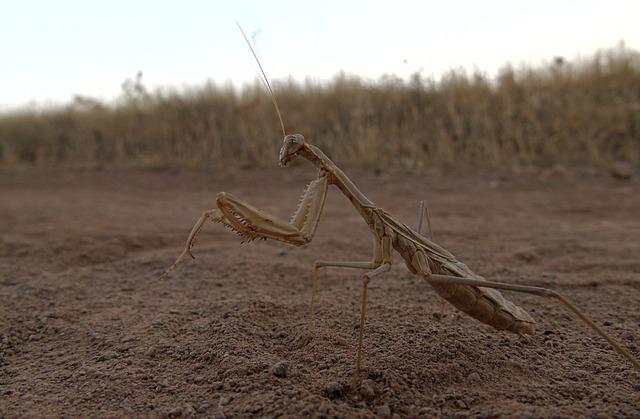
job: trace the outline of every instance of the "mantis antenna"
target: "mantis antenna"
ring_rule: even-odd
[[[283,121],[277,101],[274,93],[270,85],[269,81],[261,64],[252,46],[243,30],[237,20],[236,23],[243,36],[253,55],[257,63],[262,74],[261,80],[265,86],[269,93],[273,104],[277,113],[284,137],[286,133]]]

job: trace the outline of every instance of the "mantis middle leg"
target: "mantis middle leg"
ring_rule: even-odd
[[[317,279],[317,270],[322,267],[341,267],[361,269],[374,269],[363,276],[363,290],[361,303],[359,331],[356,360],[356,377],[360,373],[362,364],[363,350],[363,343],[367,304],[367,294],[369,282],[374,278],[387,272],[391,269],[392,240],[387,235],[380,238],[376,238],[374,244],[374,260],[370,262],[353,262],[347,261],[343,262],[323,261],[316,261],[314,264],[314,281],[310,314],[312,323],[314,316],[313,310]]]
[[[429,239],[433,241],[433,237],[431,223],[428,208],[425,200],[421,200],[420,202],[419,219],[417,229],[416,231],[420,234],[422,234],[422,228],[424,221],[425,215],[426,217],[429,235]]]
[[[381,265],[383,260],[381,240],[375,236],[374,241],[373,257],[372,261],[367,262],[353,261],[326,261],[318,260],[314,262],[313,269],[313,275],[312,292],[309,312],[310,320],[309,318],[310,328],[313,332],[315,328],[315,321],[314,323],[315,314],[314,310],[317,291],[317,286],[319,279],[319,269],[327,267],[336,267],[360,269],[376,269]]]
[[[318,269],[326,267],[365,269],[374,269],[364,275],[362,281],[362,300],[360,306],[360,324],[358,336],[358,345],[356,355],[356,377],[359,375],[362,368],[362,351],[364,336],[364,329],[367,312],[367,294],[369,283],[374,278],[387,272],[391,269],[391,238],[386,235],[381,238],[376,237],[374,241],[373,261],[369,262],[353,262],[347,261],[343,262],[325,261],[316,261],[313,265],[313,290],[311,296],[311,304],[310,313],[312,331],[314,326],[314,303],[318,278]]]
[[[385,262],[376,269],[368,273],[363,276],[363,289],[361,307],[357,352],[356,367],[356,376],[360,375],[362,361],[364,330],[366,314],[368,283],[375,277],[387,272],[391,269],[391,262]]]

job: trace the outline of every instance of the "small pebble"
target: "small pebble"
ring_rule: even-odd
[[[419,415],[422,417],[435,417],[436,415],[436,411],[433,409],[429,407],[421,407],[419,411]]]
[[[601,323],[605,326],[611,326],[612,324],[612,322],[608,320],[605,320]]]
[[[177,407],[175,408],[174,408],[167,413],[167,416],[171,418],[181,416],[182,412],[182,408],[181,407]]]
[[[365,400],[372,400],[375,396],[375,384],[371,379],[367,379],[362,382],[361,386],[360,393]]]
[[[299,390],[295,389],[287,389],[286,391],[285,389],[285,393],[288,397],[292,398],[296,396],[300,393]]]
[[[287,376],[287,372],[289,364],[288,361],[282,360],[275,364],[272,369],[273,374],[277,377],[284,378],[288,377]]]
[[[442,320],[445,316],[443,313],[437,312],[433,312],[432,315],[433,319],[438,321]]]
[[[479,382],[481,381],[481,377],[480,377],[479,373],[475,372],[471,372],[473,373],[469,374],[469,381],[474,382]]]
[[[192,416],[196,413],[196,409],[190,404],[189,404],[183,408],[181,413],[182,415],[182,417],[188,417]]]
[[[384,404],[384,405],[378,407],[376,411],[376,414],[381,417],[383,418],[387,418],[391,417],[391,410],[388,404]]]
[[[461,409],[468,409],[468,405],[467,404],[464,400],[460,399],[457,399],[455,402],[456,407],[460,408]]]
[[[200,405],[197,410],[200,413],[204,413],[208,411],[210,406],[208,403],[203,403],[205,404]]]
[[[617,179],[622,180],[628,180],[632,178],[634,172],[634,168],[630,163],[623,161],[616,161],[611,167],[610,172],[611,176]]]
[[[324,394],[330,399],[334,399],[339,397],[343,394],[344,390],[342,385],[336,382],[328,382],[324,387]]]
[[[324,400],[320,405],[318,409],[318,413],[322,415],[327,415],[329,411],[329,407],[327,403]]]
[[[98,361],[104,361],[116,358],[118,357],[118,353],[114,351],[106,351],[102,353],[101,353],[98,359]]]
[[[220,381],[216,381],[212,383],[212,387],[214,390],[218,390],[222,389],[223,385],[224,384]]]

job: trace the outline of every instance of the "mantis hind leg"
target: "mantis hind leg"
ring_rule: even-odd
[[[640,362],[601,328],[590,319],[585,313],[566,298],[556,291],[547,288],[504,283],[452,276],[435,274],[427,274],[426,278],[429,282],[447,284],[469,285],[475,287],[497,289],[513,291],[553,298],[561,302],[566,308],[572,312],[588,326],[604,339],[621,355],[630,361],[635,368],[640,370]]]

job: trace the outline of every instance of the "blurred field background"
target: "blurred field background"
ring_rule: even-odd
[[[387,76],[374,82],[342,73],[327,83],[273,81],[288,133],[301,132],[343,166],[378,169],[394,167],[413,170],[446,166],[505,167],[560,164],[583,166],[606,166],[617,161],[640,163],[640,54],[621,45],[571,63],[559,57],[540,67],[505,67],[494,80],[478,72],[451,71],[439,80],[427,79],[416,73],[408,82],[394,76]],[[0,168],[8,170],[30,168],[191,168],[273,166],[281,135],[278,121],[269,97],[259,82],[242,89],[211,83],[187,90],[150,90],[145,87],[143,74],[123,82],[120,98],[107,105],[89,97],[77,96],[71,104],[41,110],[20,110],[0,115]]]

